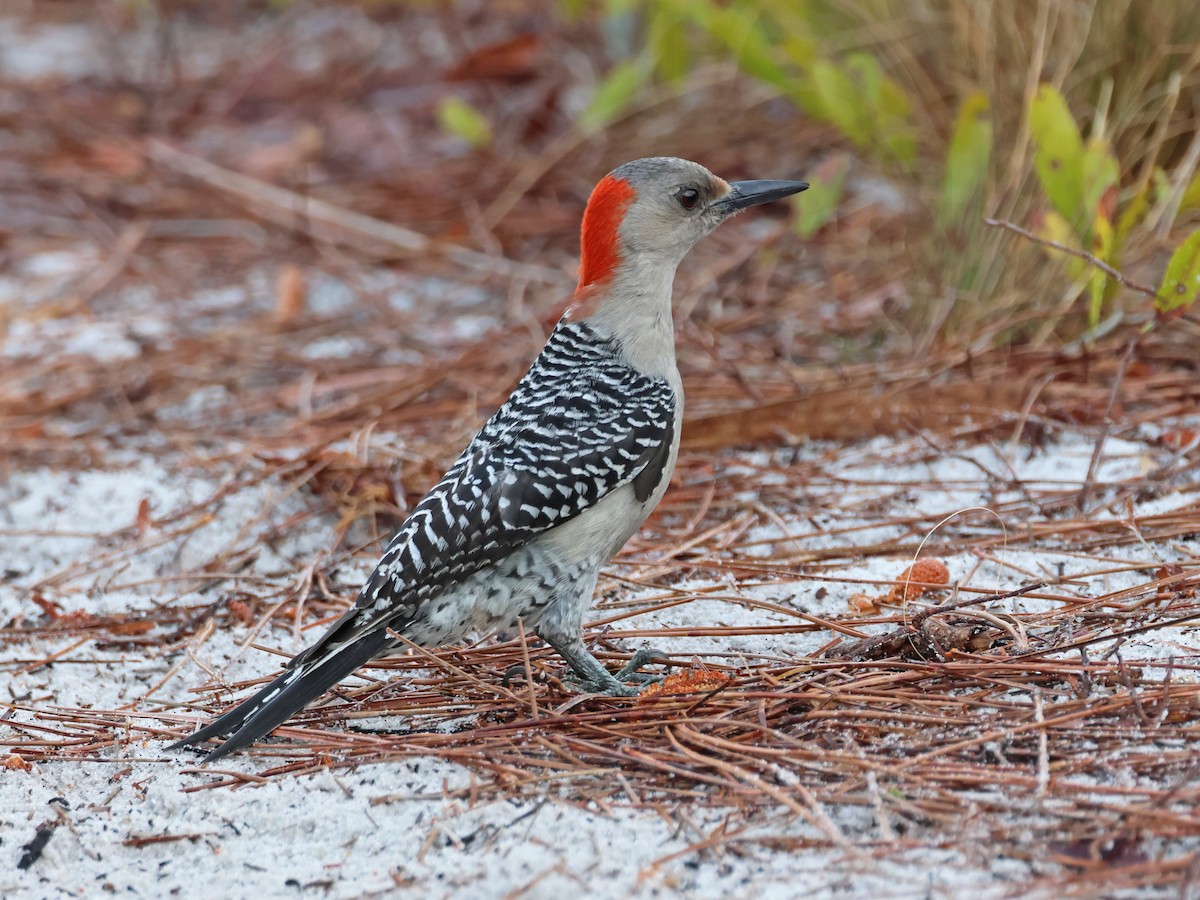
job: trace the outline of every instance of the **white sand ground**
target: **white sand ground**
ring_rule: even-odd
[[[270,781],[261,785],[187,792],[212,780],[186,756],[134,735],[106,758],[35,762],[29,770],[0,770],[0,897],[97,896],[299,896],[642,897],[1004,897],[1039,869],[1026,863],[993,859],[977,834],[943,847],[893,845],[879,854],[880,824],[859,806],[828,810],[852,844],[838,853],[727,852],[689,849],[723,827],[724,811],[698,808],[670,818],[629,805],[604,808],[553,791],[472,805],[459,790],[479,775],[436,758]],[[151,434],[113,438],[93,467],[72,471],[29,465],[9,468],[0,481],[0,623],[36,620],[35,591],[68,613],[151,611],[160,603],[197,599],[186,586],[164,593],[164,578],[205,571],[209,561],[252,549],[248,564],[225,583],[263,593],[288,589],[305,563],[335,540],[332,517],[310,516],[280,539],[258,540],[312,502],[270,477],[233,493],[181,536],[164,529],[130,530],[145,500],[155,521],[166,521],[213,494],[255,464],[205,463],[164,448]],[[908,439],[801,448],[798,461],[813,466],[809,483],[784,483],[767,473],[762,485],[800,494],[838,488],[839,505],[822,516],[780,522],[745,535],[746,552],[771,555],[874,542],[898,532],[877,522],[899,509],[940,517],[960,511],[993,529],[995,516],[984,511],[1028,493],[1081,485],[1088,475],[1096,435],[1063,430],[1041,450],[963,444],[938,455]],[[230,682],[275,670],[279,658],[244,646],[251,636],[243,625],[165,654],[66,637],[6,640],[0,647],[6,704],[0,739],[16,754],[33,727],[54,728],[54,709],[84,707],[153,713],[157,703],[186,701],[211,672]],[[795,602],[810,614],[847,616],[847,600],[865,581],[894,579],[908,560],[872,559],[826,568],[823,582],[761,585],[693,580],[670,586],[700,599],[633,619],[633,627],[758,626],[786,621],[789,616],[738,601]],[[1105,574],[1116,557],[1156,564],[1193,559],[1189,546],[1165,542],[1112,551],[1101,561],[1050,546],[1002,551],[990,562],[966,554],[946,559],[953,579],[1005,590],[1036,574],[1070,574],[1078,596],[1092,596],[1146,579],[1132,572]],[[30,323],[8,333],[6,359],[60,348],[121,363],[139,352],[116,307],[111,315]],[[828,634],[672,638],[671,653],[705,659],[796,657],[816,651]],[[1178,458],[1144,428],[1107,439],[1094,476],[1098,496]],[[1151,667],[1196,654],[1197,629],[1185,626],[1122,642],[1121,653]],[[1200,498],[1192,479],[1182,478],[1133,507],[1130,517],[1195,508]],[[27,260],[25,286],[65,276],[83,256]],[[288,653],[298,652],[309,636],[274,628],[257,639]],[[727,474],[754,473],[773,456],[761,452],[730,455]],[[808,824],[776,816],[751,826],[767,833],[804,835]],[[338,574],[348,584],[363,576],[372,561],[363,557]],[[238,755],[220,767],[254,773],[262,762]],[[1035,612],[1044,601],[1016,599],[1001,609]],[[183,417],[203,408],[203,398],[186,398],[177,413]],[[610,596],[609,602],[653,598],[655,590]],[[138,328],[161,334],[162,326],[148,312]],[[375,434],[380,447],[402,442],[404,436]],[[33,845],[49,823],[58,823],[37,853]],[[326,341],[319,354],[340,352]]]

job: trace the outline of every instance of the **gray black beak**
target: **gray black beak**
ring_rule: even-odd
[[[729,194],[714,203],[713,207],[723,215],[728,215],[743,209],[781,199],[803,191],[809,187],[808,183],[800,181],[766,180],[732,182],[730,186],[731,190]]]

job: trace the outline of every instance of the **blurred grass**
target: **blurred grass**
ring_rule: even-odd
[[[429,0],[282,0],[217,8],[200,0],[131,0],[95,5],[63,0],[37,6],[33,16],[62,21],[94,15],[111,71],[68,89],[46,82],[33,101],[24,86],[9,93],[20,146],[7,147],[5,163],[23,159],[5,188],[43,211],[48,233],[84,227],[59,212],[81,189],[101,208],[151,220],[181,214],[170,194],[135,183],[155,172],[136,151],[139,139],[150,134],[189,151],[275,185],[316,185],[325,199],[380,219],[418,221],[422,232],[523,259],[573,256],[578,206],[598,171],[637,155],[672,153],[696,157],[727,174],[807,178],[814,187],[795,201],[794,231],[778,267],[766,248],[751,289],[704,280],[708,292],[740,289],[743,306],[770,302],[823,347],[838,347],[837,325],[815,308],[832,300],[860,332],[840,335],[850,359],[865,346],[898,355],[933,349],[1067,343],[1125,326],[1194,315],[1200,259],[1190,235],[1200,221],[1200,6],[1187,3],[1134,4],[1131,0],[578,0],[436,3]],[[985,218],[1001,220],[1074,253],[1054,250],[1013,229],[987,227]],[[223,57],[217,34],[255,50]],[[1125,288],[1080,253],[1123,273]],[[471,189],[429,190],[441,180]],[[309,17],[326,23],[308,34]]]
[[[1131,294],[1094,268],[982,224],[987,216],[1015,222],[1158,285],[1172,247],[1181,246],[1200,206],[1197,158],[1200,154],[1200,4],[1135,4],[1130,0],[957,2],[950,0],[612,0],[596,3],[565,0],[560,6],[570,18],[600,14],[606,34],[622,34],[625,54],[596,92],[609,118],[650,79],[682,83],[703,63],[725,58],[812,117],[832,125],[858,159],[851,169],[881,173],[901,189],[912,210],[898,237],[911,306],[907,317],[917,350],[941,342],[987,345],[1072,339],[1095,333],[1103,317],[1147,319],[1156,305],[1145,296]],[[798,231],[807,238],[836,217],[840,184],[834,183],[812,208],[817,192],[801,200]]]

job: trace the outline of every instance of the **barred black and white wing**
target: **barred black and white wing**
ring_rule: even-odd
[[[587,324],[563,322],[556,327],[543,351],[507,402],[490,418],[443,479],[419,503],[394,538],[352,607],[321,639],[293,659],[284,673],[255,696],[180,743],[199,743],[214,735],[233,735],[208,757],[216,760],[266,734],[335,683],[394,644],[388,629],[401,632],[419,616],[422,605],[514,552],[540,534],[592,508],[617,489],[630,484],[639,500],[647,500],[661,481],[672,451],[676,394],[666,380],[641,374],[624,363],[614,343],[599,338]]]
[[[593,506],[618,487],[632,483],[638,499],[646,500],[661,480],[673,441],[675,393],[666,381],[641,375],[621,361],[613,344],[597,339],[586,325],[563,323],[555,330],[542,354],[507,402],[491,417],[440,483],[415,508],[361,592],[356,606],[367,622],[378,612],[406,620],[425,599],[509,554],[541,532],[561,524]]]

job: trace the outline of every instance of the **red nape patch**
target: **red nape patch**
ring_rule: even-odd
[[[591,194],[583,219],[581,233],[581,255],[579,289],[608,278],[620,261],[618,246],[618,230],[626,210],[635,197],[635,190],[626,180],[615,178],[610,174],[600,181]]]

